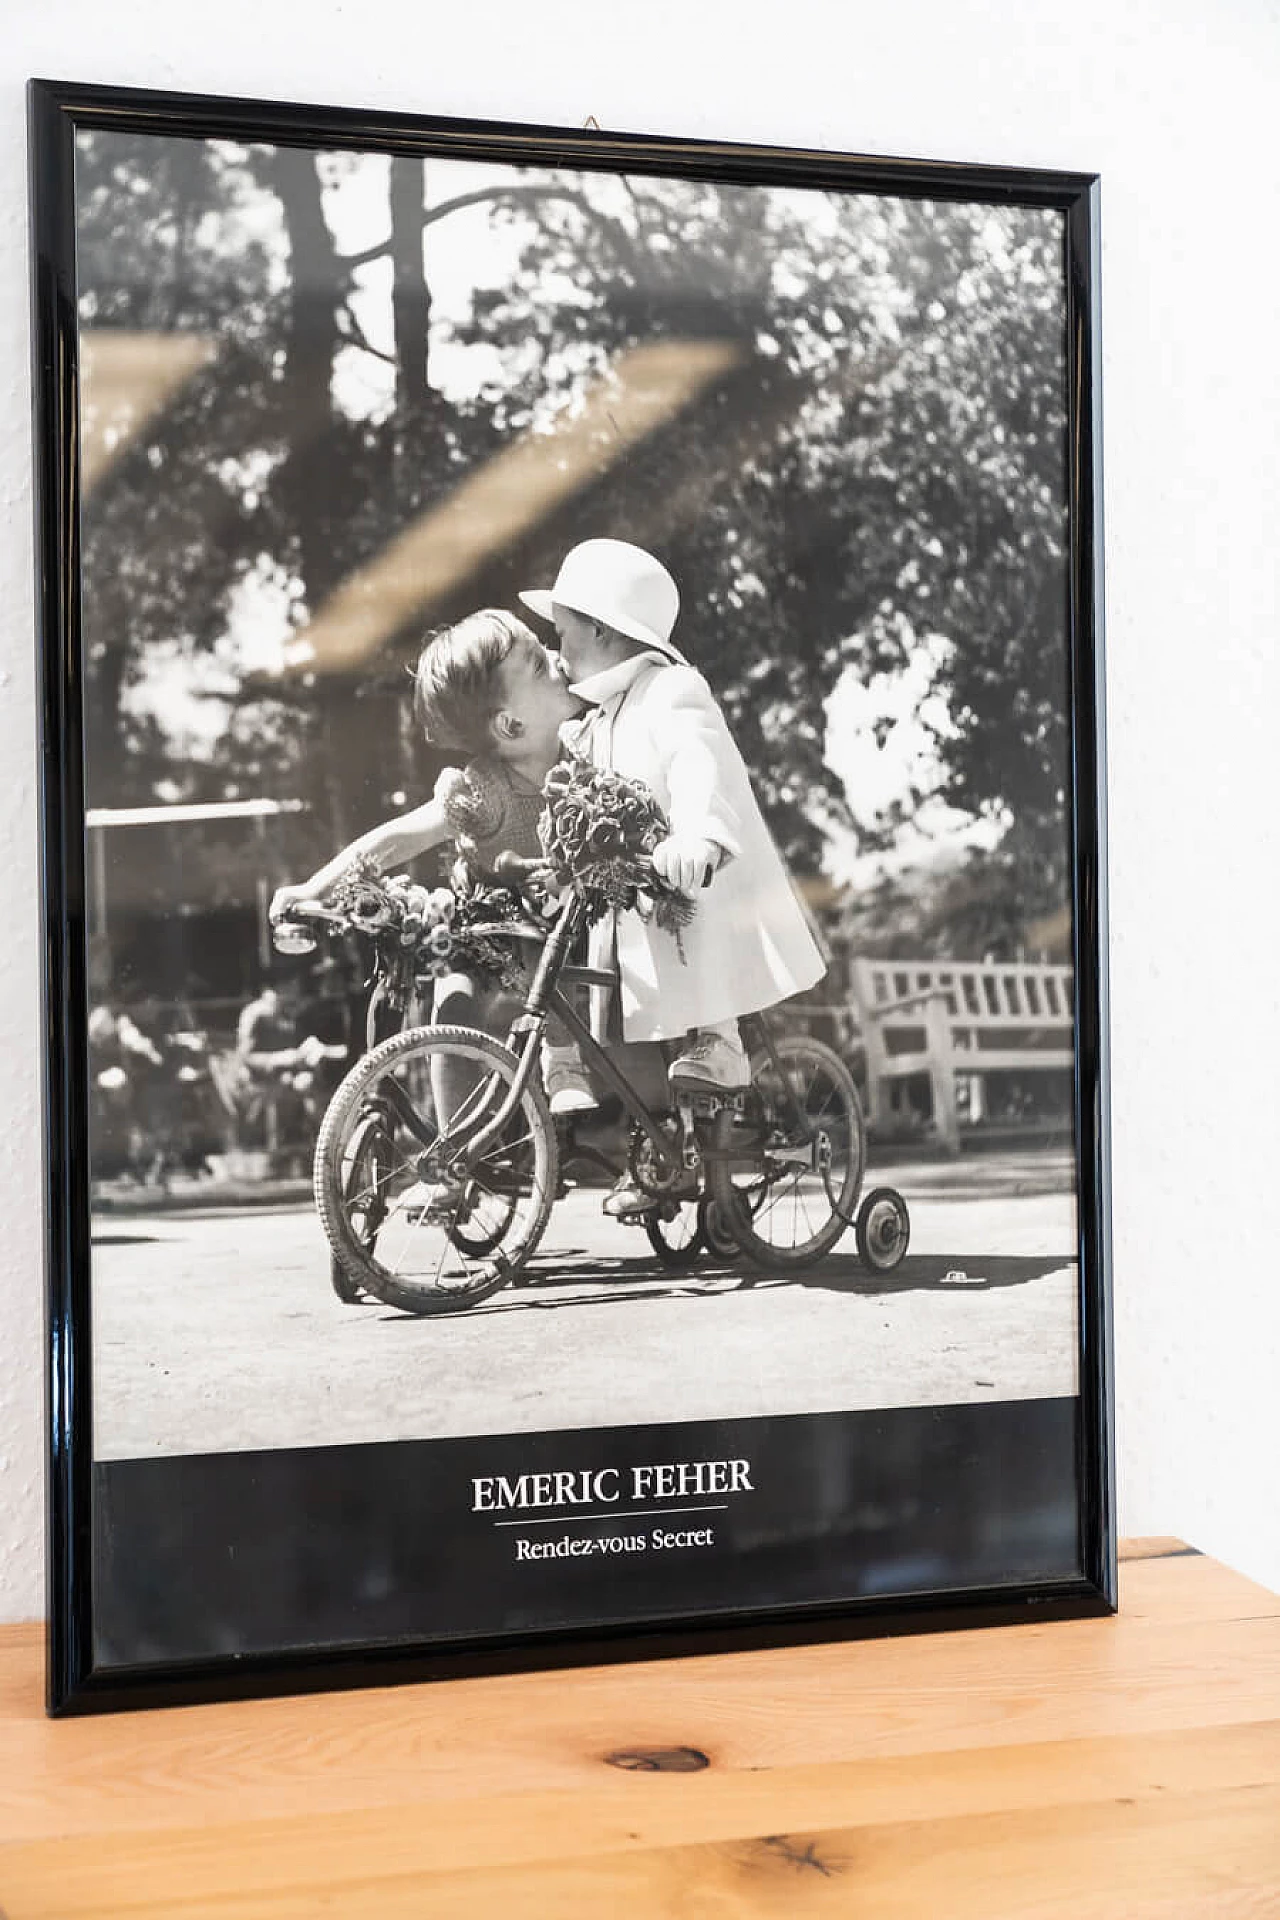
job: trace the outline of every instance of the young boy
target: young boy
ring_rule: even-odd
[[[552,588],[521,593],[523,604],[555,625],[570,692],[588,704],[588,714],[564,738],[594,764],[646,782],[668,818],[671,834],[652,853],[654,868],[669,885],[698,899],[697,912],[679,940],[633,911],[601,924],[593,933],[593,964],[618,964],[622,1039],[684,1041],[668,1072],[674,1085],[733,1090],[748,1084],[750,1070],[738,1028],[738,1016],[766,1008],[813,985],[827,970],[751,788],[748,772],[709,686],[671,640],[680,598],[671,574],[652,555],[627,542],[596,538],[577,545],[565,558]]]

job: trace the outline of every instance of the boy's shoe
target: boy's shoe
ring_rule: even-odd
[[[744,1088],[750,1083],[750,1066],[746,1052],[740,1042],[736,1047],[720,1033],[696,1032],[669,1068],[669,1080],[674,1084],[711,1088],[722,1091],[736,1091]]]
[[[575,1052],[568,1058],[550,1057],[544,1063],[544,1084],[549,1100],[550,1111],[553,1116],[565,1116],[596,1109],[598,1103],[585,1070]]]

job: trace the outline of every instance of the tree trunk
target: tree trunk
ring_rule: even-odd
[[[424,268],[424,162],[413,157],[391,158],[389,191],[393,277],[393,326],[396,367],[396,409],[398,418],[406,424],[424,412],[428,403],[428,334],[430,303]]]
[[[391,243],[393,340],[396,364],[395,405],[386,520],[387,527],[402,527],[421,511],[432,467],[431,435],[442,430],[441,407],[429,384],[429,342],[430,296],[424,265],[425,163],[417,158],[396,156],[390,162],[389,197]],[[401,789],[415,796],[422,773],[421,741],[406,696],[403,674],[391,688],[380,691],[375,702],[395,747]]]
[[[338,316],[349,291],[349,270],[340,263],[324,213],[316,157],[305,151],[280,147],[264,158],[264,179],[281,201],[290,249],[290,274],[283,363],[277,393],[280,433],[288,449],[278,474],[275,492],[287,516],[307,613],[314,618],[343,573],[341,470],[331,445],[335,421],[332,394],[333,363],[342,341]],[[350,691],[344,679],[319,675],[315,689],[319,775],[336,846],[352,837],[342,750],[350,745]]]

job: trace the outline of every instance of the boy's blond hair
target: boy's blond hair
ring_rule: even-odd
[[[414,711],[428,741],[435,746],[462,748],[476,755],[492,748],[490,724],[505,698],[500,668],[522,638],[536,645],[536,638],[521,619],[501,609],[483,609],[436,633],[424,648],[415,670]]]

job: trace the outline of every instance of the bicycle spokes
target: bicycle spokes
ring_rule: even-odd
[[[805,1265],[829,1250],[851,1222],[864,1167],[864,1130],[857,1094],[847,1068],[829,1048],[801,1036],[773,1043],[754,1063],[752,1089],[744,1122],[737,1127],[728,1154],[715,1163],[712,1186],[727,1226],[746,1253],[760,1265],[775,1270]]]
[[[491,1292],[523,1264],[544,1226],[555,1182],[554,1134],[540,1089],[518,1083],[518,1062],[500,1044],[467,1029],[414,1029],[385,1043],[354,1070],[327,1114],[317,1151],[317,1200],[335,1251],[369,1289],[391,1303],[420,1313],[446,1311]]]

